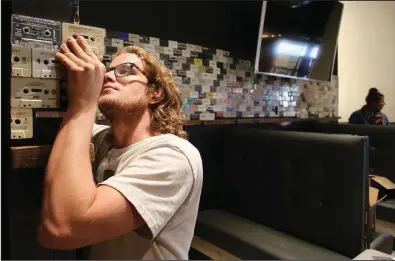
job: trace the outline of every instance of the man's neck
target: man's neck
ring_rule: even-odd
[[[121,119],[117,119],[113,120],[111,124],[112,126],[112,130],[114,142],[114,148],[119,149],[124,148],[138,142],[155,135],[154,131],[152,130],[151,123],[150,115],[147,111],[140,119],[136,121],[125,121]]]

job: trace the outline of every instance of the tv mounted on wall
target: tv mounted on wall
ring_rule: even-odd
[[[337,41],[341,20],[343,8],[343,4],[338,1],[323,1],[294,0],[290,1],[263,1],[262,8],[260,28],[258,38],[257,51],[255,65],[255,73],[291,78],[302,79],[309,79],[321,81],[330,81],[332,75],[335,56],[337,48]]]

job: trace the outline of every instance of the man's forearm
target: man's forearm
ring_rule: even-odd
[[[43,214],[42,221],[51,223],[51,227],[60,227],[64,228],[72,225],[73,221],[78,219],[93,203],[96,193],[96,187],[92,176],[92,172],[89,154],[89,146],[91,138],[96,108],[92,106],[92,108],[88,108],[83,111],[75,112],[72,108],[67,112],[59,132],[53,146],[47,167],[44,190],[44,195]]]

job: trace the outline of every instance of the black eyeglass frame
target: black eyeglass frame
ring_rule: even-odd
[[[135,63],[127,62],[126,63],[122,63],[114,67],[107,67],[106,69],[106,73],[112,71],[114,71],[115,76],[119,78],[125,77],[130,75],[133,68],[135,68],[141,73],[145,76],[145,74]],[[117,75],[117,68],[126,64],[130,65],[130,68],[127,74],[125,75]]]

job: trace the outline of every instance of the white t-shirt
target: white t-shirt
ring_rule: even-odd
[[[96,180],[99,185],[104,184],[117,189],[126,199],[130,201],[145,221],[153,236],[153,239],[143,236],[139,233],[134,232],[91,246],[89,259],[122,259],[137,260],[188,259],[188,254],[193,236],[195,227],[203,180],[202,160],[199,151],[188,141],[171,134],[165,134],[148,138],[122,149],[111,149],[106,155],[97,169]],[[94,150],[110,148],[113,144],[109,144],[108,139],[101,139],[96,146]],[[109,126],[95,124],[93,130],[93,136]]]

